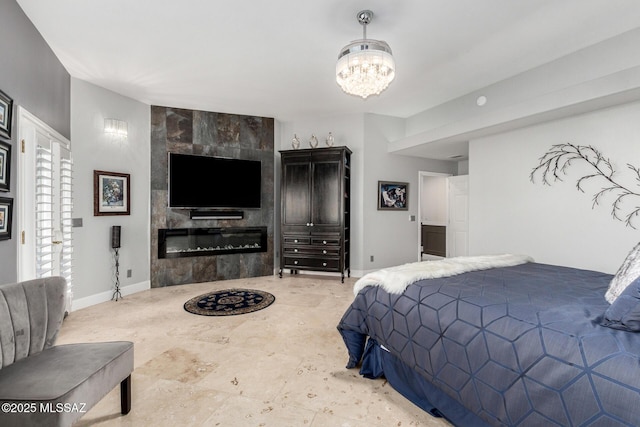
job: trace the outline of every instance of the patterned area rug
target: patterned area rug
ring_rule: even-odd
[[[198,296],[187,301],[184,305],[184,309],[189,312],[195,314],[209,316],[223,316],[243,314],[257,311],[266,308],[275,301],[275,297],[270,293],[258,290],[242,289],[228,289],[209,293]]]

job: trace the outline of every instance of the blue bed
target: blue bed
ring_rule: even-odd
[[[384,376],[392,386],[417,405],[437,416],[443,416],[457,426],[640,426],[640,334],[602,326],[603,315],[610,306],[603,297],[613,275],[591,271],[527,262],[523,265],[470,272],[446,278],[421,280],[408,286],[402,294],[390,294],[378,286],[368,286],[360,291],[338,325],[349,354],[348,368],[360,367],[361,375],[372,378]]]

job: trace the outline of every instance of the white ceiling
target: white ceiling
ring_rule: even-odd
[[[16,0],[72,76],[149,104],[273,117],[284,122],[317,117],[367,112],[402,117],[407,117],[639,26],[640,22],[640,1],[636,0],[309,0],[84,0]],[[335,82],[335,64],[339,50],[349,42],[362,37],[362,30],[354,15],[361,9],[372,9],[375,16],[367,31],[368,37],[387,41],[393,50],[397,68],[396,79],[380,96],[365,100],[344,94]]]

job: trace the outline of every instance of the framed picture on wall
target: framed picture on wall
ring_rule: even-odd
[[[378,210],[408,210],[408,183],[402,182],[378,181]]]
[[[0,90],[0,136],[4,136],[10,139],[11,137],[12,111],[13,105],[13,101],[10,97]]]
[[[11,146],[6,142],[0,139],[0,191],[4,191],[6,192],[10,191],[10,182],[11,150]]]
[[[0,197],[0,240],[7,240],[11,239],[12,221],[13,199],[9,198],[4,198]]]
[[[94,216],[113,215],[130,215],[130,175],[122,173],[102,171],[94,170]]]

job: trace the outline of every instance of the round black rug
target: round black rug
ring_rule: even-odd
[[[257,311],[266,308],[275,301],[275,297],[270,293],[258,290],[242,289],[228,289],[200,295],[187,301],[184,305],[184,309],[189,312],[195,314],[209,316],[223,316],[243,314]]]

